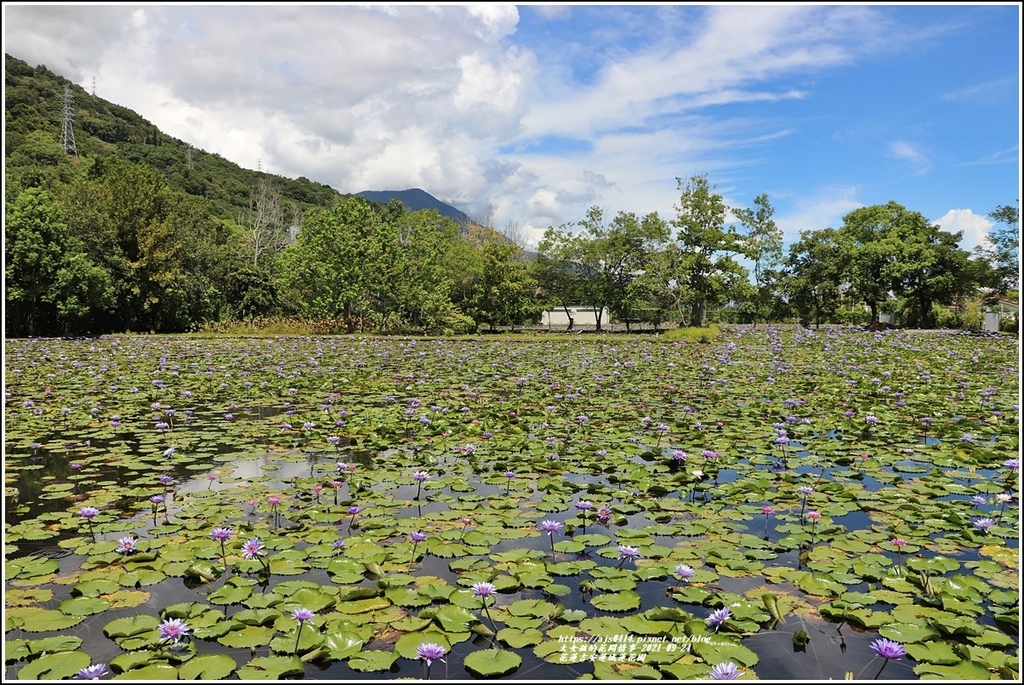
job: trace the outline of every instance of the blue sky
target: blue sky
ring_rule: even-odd
[[[61,5],[5,3],[4,51],[33,65],[44,65],[98,95],[134,110],[169,134],[246,167],[323,182],[345,193],[418,187],[501,230],[512,227],[531,244],[549,227],[580,221],[591,207],[673,218],[679,195],[676,180],[703,174],[731,207],[751,207],[755,197],[766,192],[788,244],[803,230],[838,226],[852,209],[894,200],[950,231],[964,231],[963,247],[978,245],[992,223],[987,213],[1020,200],[1021,8],[1018,3],[905,5],[789,4],[516,5],[500,3],[415,5]]]

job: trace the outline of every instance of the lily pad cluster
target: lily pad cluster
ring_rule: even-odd
[[[764,327],[731,329],[710,344],[672,342],[649,336],[212,338],[145,336],[7,341],[5,365],[5,630],[7,674],[13,678],[244,679],[396,677],[581,679],[868,679],[881,667],[895,678],[1019,679],[1019,348],[1016,339],[931,332]]]

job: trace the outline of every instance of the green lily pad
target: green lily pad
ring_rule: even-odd
[[[184,680],[224,680],[236,670],[236,661],[228,654],[203,654],[190,659],[179,667],[178,671],[179,679]]]
[[[441,607],[435,614],[434,619],[443,630],[447,632],[457,633],[468,631],[471,625],[479,621],[476,615],[466,608],[452,605]]]
[[[418,649],[421,644],[428,643],[434,643],[441,646],[447,650],[451,650],[451,645],[446,634],[435,630],[420,631],[422,632],[407,633],[399,637],[395,644],[395,652],[402,657],[408,659],[416,659],[418,655]]]
[[[465,657],[465,664],[466,670],[477,676],[484,677],[495,677],[505,675],[513,672],[519,668],[523,659],[517,654],[506,650],[490,649],[474,651]]]
[[[84,620],[84,616],[78,615],[69,615],[55,609],[48,609],[36,607],[17,607],[5,611],[5,617],[8,622],[12,622],[18,627],[27,632],[44,632],[65,630],[80,623]]]
[[[302,662],[297,656],[269,656],[265,657],[255,657],[236,671],[240,680],[280,680],[286,678],[301,677],[305,670]]]
[[[359,653],[366,641],[354,632],[329,632],[324,639],[324,647],[332,659],[343,660]]]
[[[391,651],[375,650],[369,650],[360,652],[352,656],[348,661],[349,667],[358,672],[380,672],[389,671],[395,662],[400,656],[396,653]]]
[[[629,591],[617,592],[599,595],[593,598],[592,605],[596,608],[604,611],[615,612],[620,612],[629,611],[638,608],[641,604],[642,599],[640,594],[631,590]]]
[[[219,643],[229,647],[246,648],[253,649],[257,647],[269,645],[276,632],[274,628],[262,626],[254,626],[250,625],[224,634],[217,639]]]
[[[522,648],[539,644],[544,638],[544,634],[535,628],[516,629],[518,628],[503,628],[497,632],[497,638],[511,647],[516,648]]]
[[[79,669],[89,666],[91,659],[87,653],[79,651],[72,651],[68,652],[58,652],[41,656],[21,667],[17,672],[18,680],[59,680],[69,678],[76,674]]]
[[[992,680],[992,674],[987,667],[980,663],[969,661],[962,661],[955,665],[949,666],[927,663],[917,664],[914,669],[914,673],[923,679],[937,679],[953,681],[969,681]]]
[[[149,680],[178,680],[178,670],[173,666],[169,664],[152,664],[140,668],[122,672],[114,676],[114,680],[150,681]]]
[[[59,608],[62,613],[68,614],[74,616],[85,616],[93,614],[101,613],[110,607],[110,602],[104,598],[84,597],[77,597],[62,601]]]
[[[244,586],[237,586],[225,584],[213,592],[208,596],[208,600],[213,604],[224,605],[238,604],[246,600],[252,593],[252,588]]]

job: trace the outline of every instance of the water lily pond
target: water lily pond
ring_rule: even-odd
[[[1019,680],[1019,347],[1017,339],[942,332],[760,327],[731,329],[710,344],[674,342],[650,335],[500,336],[452,339],[384,337],[231,338],[114,336],[91,340],[7,340],[5,346],[5,529],[4,602],[6,679],[266,680],[514,679]]]

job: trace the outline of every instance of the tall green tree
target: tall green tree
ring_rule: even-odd
[[[667,239],[668,229],[655,212],[642,218],[633,213],[621,211],[606,225],[604,210],[596,206],[590,207],[584,220],[558,229],[548,228],[539,246],[545,270],[553,279],[546,284],[549,292],[559,292],[562,305],[567,308],[566,294],[577,298],[594,311],[597,331],[602,330],[604,310],[621,319],[629,319],[637,305],[642,291],[633,285],[650,265],[653,250]]]
[[[373,307],[371,303],[371,294],[375,286],[382,286],[380,275],[386,268],[386,254],[390,247],[387,230],[380,215],[369,201],[355,195],[339,199],[331,208],[315,208],[306,214],[302,230],[298,233],[296,242],[288,246],[282,254],[280,277],[286,300],[296,312],[309,317],[341,320],[349,333],[373,326]]]
[[[690,296],[690,325],[704,326],[709,306],[724,303],[729,293],[729,288],[745,271],[732,256],[742,252],[743,248],[740,237],[732,227],[725,224],[727,208],[721,195],[715,193],[709,184],[706,175],[696,175],[686,181],[677,177],[677,186],[681,193],[676,209],[677,217],[670,223],[677,229],[676,240],[678,247],[675,278],[675,288],[684,287]]]
[[[906,324],[930,329],[936,325],[936,317],[932,307],[937,303],[947,305],[976,290],[978,283],[969,276],[973,271],[969,268],[970,254],[958,246],[962,232],[952,233],[942,230],[936,225],[916,221],[906,227],[907,231],[902,234],[900,260],[893,265],[896,292],[906,299],[908,305],[905,310]]]
[[[217,316],[224,300],[210,272],[218,268],[218,250],[212,241],[219,233],[202,201],[171,190],[158,172],[148,167],[136,165],[116,157],[94,159],[87,173],[68,187],[61,199],[71,235],[80,241],[88,257],[110,274],[115,293],[115,309],[102,323],[103,330],[177,332]]]
[[[8,335],[65,335],[92,332],[91,315],[101,316],[113,303],[113,290],[109,274],[92,262],[70,235],[60,207],[45,190],[31,188],[20,193],[8,196],[5,208],[5,317]]]
[[[996,223],[989,231],[987,244],[978,248],[976,252],[992,266],[991,279],[985,284],[993,288],[993,295],[1001,297],[1011,290],[1019,289],[1019,246],[1020,238],[1018,209],[1010,205],[1001,205],[987,215]]]
[[[650,213],[641,218],[631,212],[619,211],[605,229],[598,225],[595,229],[601,254],[602,268],[601,274],[610,316],[626,323],[628,330],[632,320],[641,319],[640,312],[648,309],[651,292],[643,276],[652,266],[655,252],[666,244],[670,234],[667,224],[655,213]]]
[[[545,236],[546,241],[541,243],[540,250],[529,264],[529,270],[539,285],[539,293],[545,309],[562,308],[567,318],[567,330],[572,331],[575,324],[571,306],[581,302],[583,298],[583,290],[582,277],[575,269],[572,261],[563,258],[564,254],[558,248],[563,247],[553,228],[549,228]]]
[[[836,230],[832,228],[800,231],[800,239],[790,245],[783,278],[784,290],[791,306],[796,310],[803,325],[809,326],[813,323],[817,328],[824,321],[830,320],[835,313],[842,298],[843,250]]]
[[[492,329],[496,326],[515,326],[535,322],[544,308],[544,300],[538,297],[538,285],[522,259],[522,249],[512,242],[489,241],[482,246],[482,268],[477,279],[471,286],[472,293],[467,304],[468,314],[479,324],[486,324]]]
[[[599,285],[600,266],[597,249],[593,245],[595,238],[586,231],[575,231],[575,224],[569,223],[558,228],[548,227],[538,245],[539,257],[542,261],[545,278],[543,284],[547,292],[567,310],[570,304],[588,305],[594,311],[597,330],[601,330],[604,307],[604,297]],[[570,330],[573,324],[570,317]]]
[[[741,239],[744,254],[754,263],[754,324],[770,310],[770,303],[775,295],[774,283],[777,279],[782,256],[783,235],[773,219],[774,210],[766,193],[755,197],[753,208],[737,208],[733,210],[745,232]]]
[[[428,209],[411,212],[404,210],[398,213],[393,212],[385,216],[390,245],[383,252],[382,268],[387,270],[378,281],[373,298],[380,306],[380,313],[387,329],[387,320],[392,319],[400,325],[429,332],[461,332],[472,327],[472,322],[459,311],[452,300],[453,281],[451,277],[451,265],[459,254],[459,226],[435,210]]]
[[[872,324],[878,321],[879,304],[893,297],[908,297],[914,301],[916,312],[912,318],[914,323],[927,326],[933,324],[932,307],[935,302],[952,302],[963,288],[975,287],[963,277],[966,269],[968,254],[956,246],[962,234],[950,234],[929,223],[919,212],[909,210],[894,201],[885,204],[859,208],[847,214],[838,235],[843,252],[844,275],[856,297],[870,307]]]

